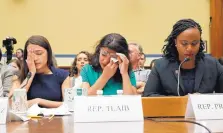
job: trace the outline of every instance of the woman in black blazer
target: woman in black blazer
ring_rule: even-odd
[[[223,68],[217,60],[203,53],[204,47],[204,43],[201,38],[202,30],[198,23],[191,19],[182,19],[177,22],[173,27],[172,31],[165,41],[166,43],[163,48],[163,58],[157,60],[150,74],[144,90],[143,96],[157,96],[161,95],[180,96],[186,95],[189,93],[204,93],[223,92]],[[179,69],[180,64],[181,64],[181,68]]]

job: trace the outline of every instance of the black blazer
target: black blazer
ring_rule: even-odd
[[[155,63],[155,65],[150,74],[148,80],[144,89],[143,95],[144,97],[148,96],[169,95],[176,96],[178,95],[177,90],[177,85],[178,67],[179,65],[176,60],[175,62],[170,62],[166,57],[162,57],[164,58],[158,59]],[[205,55],[205,57],[201,59],[196,62],[195,75],[195,86],[194,91],[200,93],[213,93],[214,91],[217,93],[222,93],[223,91],[223,67],[217,60],[210,56]],[[181,78],[180,81],[180,95],[188,95],[184,93],[184,88]]]

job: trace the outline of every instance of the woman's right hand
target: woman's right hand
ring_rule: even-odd
[[[27,58],[26,62],[29,70],[29,72],[34,73],[36,73],[36,67],[34,62],[35,58],[35,55],[33,49],[29,49],[28,52]]]
[[[104,67],[102,75],[106,78],[110,79],[116,72],[118,68],[118,64],[113,62],[114,61],[111,61]]]

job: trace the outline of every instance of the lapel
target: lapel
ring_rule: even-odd
[[[197,92],[198,92],[201,81],[204,73],[204,67],[205,69],[204,65],[205,65],[203,60],[201,59],[197,62],[195,72],[195,84],[194,91]]]
[[[172,72],[175,77],[176,81],[176,91],[177,89],[178,78],[179,70],[178,71],[179,64],[176,62],[178,61],[171,63]],[[179,87],[180,93],[182,89],[184,95],[185,92],[184,89],[185,91],[184,87],[181,76],[180,79],[180,86]]]

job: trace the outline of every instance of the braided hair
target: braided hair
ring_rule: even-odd
[[[180,20],[174,24],[172,31],[165,41],[166,42],[168,42],[163,46],[162,51],[163,49],[163,56],[170,60],[170,61],[174,61],[178,60],[178,52],[175,45],[175,40],[179,34],[186,30],[190,28],[197,28],[199,31],[201,36],[202,32],[202,30],[200,25],[198,23],[191,19],[183,19],[181,20]],[[198,52],[196,56],[196,60],[197,58],[198,60],[204,57],[204,52],[203,54],[204,47],[204,43],[202,39],[200,39],[200,47]]]

